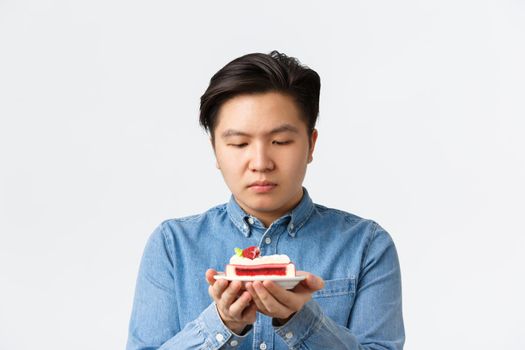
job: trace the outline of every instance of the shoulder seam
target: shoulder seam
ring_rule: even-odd
[[[341,216],[347,221],[351,223],[353,223],[361,221],[369,221],[369,220],[356,215],[345,211],[333,208],[329,208],[325,206],[319,204],[315,204],[316,208],[320,211],[325,211],[323,212],[329,211],[333,212]]]
[[[363,263],[367,263],[366,262],[370,248],[372,242],[375,237],[379,226],[375,221],[371,221],[373,224],[373,231],[370,236],[370,237],[367,242],[366,249],[364,257]]]
[[[168,221],[183,222],[190,221],[198,219],[205,215],[215,211],[222,212],[225,210],[225,204],[221,204],[207,210],[204,212],[197,214],[180,217],[168,219],[163,221],[163,223],[170,222]]]
[[[167,220],[161,223],[161,231],[163,238],[165,242],[168,247],[168,251],[170,255],[171,260],[174,261],[175,254],[173,248],[174,250],[174,246],[173,242],[169,236],[166,232],[165,227],[166,222],[170,220]]]

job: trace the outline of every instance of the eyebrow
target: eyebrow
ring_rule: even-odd
[[[284,124],[280,126],[271,130],[266,134],[270,135],[286,132],[299,133],[299,130],[294,126],[290,124]],[[222,138],[227,138],[233,136],[250,136],[250,134],[240,131],[232,129],[226,129],[221,135]]]

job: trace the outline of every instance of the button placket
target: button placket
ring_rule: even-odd
[[[263,235],[264,238],[262,239],[261,244],[261,254],[264,255],[270,255],[275,253],[274,250],[271,245],[273,241],[271,236],[272,234],[276,229],[275,223],[272,223],[266,230]]]

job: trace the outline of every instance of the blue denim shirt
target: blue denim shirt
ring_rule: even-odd
[[[228,203],[214,207],[202,214],[163,222],[149,238],[141,262],[130,323],[127,350],[150,349],[174,350],[191,349],[402,349],[404,342],[400,270],[395,246],[389,234],[376,223],[342,211],[314,204],[305,188],[303,198],[293,210],[275,221],[267,228],[256,218],[245,213],[232,197]],[[258,313],[256,322],[248,333],[241,336],[234,334],[222,323],[214,303],[208,293],[205,271],[210,267],[222,272],[237,247],[247,247],[252,245],[259,245],[262,255],[288,254],[299,270],[308,271],[323,278],[326,286],[314,294],[312,299],[283,326],[275,328],[270,317]]]

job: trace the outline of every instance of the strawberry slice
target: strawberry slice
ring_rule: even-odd
[[[242,251],[242,256],[249,259],[253,260],[254,259],[260,255],[260,249],[256,246],[250,246]]]

